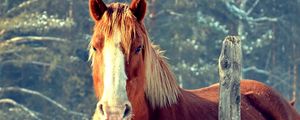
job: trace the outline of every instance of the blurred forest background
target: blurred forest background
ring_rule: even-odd
[[[182,87],[190,89],[202,87],[218,82],[217,61],[220,53],[222,41],[227,35],[239,35],[242,39],[244,63],[243,78],[254,79],[263,82],[279,91],[287,100],[291,100],[293,96],[297,97],[296,107],[300,112],[300,77],[300,23],[299,19],[300,7],[300,0],[178,0],[148,0],[148,13],[145,21],[151,40],[166,50],[166,54],[172,67],[178,78],[178,82]],[[93,91],[90,64],[87,60],[88,56],[87,47],[92,34],[93,22],[89,16],[88,7],[88,0],[0,0],[0,120],[15,120],[19,119],[36,120],[90,119],[96,103]],[[103,0],[107,3],[114,2],[130,2],[130,0]]]

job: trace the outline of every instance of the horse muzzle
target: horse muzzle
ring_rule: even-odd
[[[110,105],[103,103],[99,102],[97,105],[96,110],[94,115],[93,120],[130,120],[132,115],[132,108],[130,103],[128,102],[125,103],[121,105]]]

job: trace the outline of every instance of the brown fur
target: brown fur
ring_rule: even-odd
[[[132,119],[137,120],[216,120],[218,117],[218,94],[219,88],[218,83],[209,87],[196,90],[185,90],[180,88],[176,83],[175,77],[165,59],[160,50],[151,43],[148,37],[143,21],[146,9],[146,0],[133,0],[130,6],[118,3],[111,3],[108,7],[100,0],[90,0],[90,13],[95,22],[94,34],[90,43],[90,58],[92,61],[93,76],[95,93],[98,99],[102,98],[103,90],[103,56],[101,51],[105,42],[110,42],[109,39],[115,30],[121,31],[122,38],[121,45],[123,52],[126,56],[126,73],[128,77],[126,86],[128,98],[132,105],[133,115]],[[271,119],[278,120],[300,120],[300,116],[293,107],[276,92],[269,87],[259,82],[248,80],[241,80],[241,116],[243,120],[267,120]],[[136,54],[135,50],[140,46],[144,46],[142,52]]]

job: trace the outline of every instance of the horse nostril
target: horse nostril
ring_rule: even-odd
[[[100,112],[103,116],[104,115],[103,104],[100,104],[99,107]]]
[[[130,115],[131,111],[131,109],[130,105],[126,104],[125,105],[125,109],[123,117],[124,118]]]

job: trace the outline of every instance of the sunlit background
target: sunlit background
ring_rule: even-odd
[[[300,23],[299,19],[300,7],[300,0],[172,0],[148,0],[148,9],[145,23],[151,40],[165,50],[168,60],[177,76],[179,85],[186,89],[200,88],[218,82],[217,60],[220,53],[222,40],[228,35],[239,35],[242,40],[243,52],[243,77],[260,81],[274,88],[288,100],[292,100],[293,96],[297,97],[296,107],[300,112],[300,71]],[[96,102],[93,91],[90,64],[87,59],[88,55],[87,47],[92,34],[93,22],[89,16],[88,7],[88,0],[0,0],[0,120],[7,120],[26,119],[30,120],[77,119],[89,119],[94,109]],[[114,2],[131,2],[128,0],[103,0],[107,3]]]

